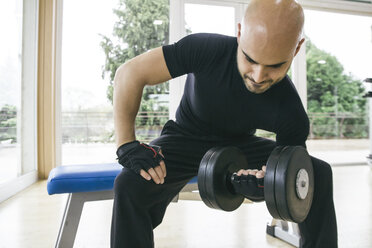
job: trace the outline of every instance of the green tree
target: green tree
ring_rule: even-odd
[[[3,140],[12,139],[13,143],[17,142],[17,111],[16,106],[12,106],[7,104],[1,108],[0,113],[0,141]]]
[[[136,56],[141,54],[149,50],[169,43],[169,4],[168,0],[144,0],[140,1],[134,0],[119,0],[118,8],[113,10],[118,19],[113,28],[113,39],[103,35],[101,45],[106,56],[106,59],[102,74],[103,78],[109,76],[109,85],[107,89],[107,96],[112,104],[113,96],[113,81],[117,68],[122,64]],[[169,85],[167,81],[166,83],[153,86],[146,86],[144,90],[138,116],[136,122],[138,138],[143,140],[149,137],[148,131],[153,125],[156,130],[168,120],[167,114],[163,114],[168,112],[168,104],[156,100],[163,95],[169,94]],[[144,129],[141,135],[141,127]],[[157,135],[155,130],[153,137]]]
[[[307,38],[306,49],[307,60],[308,106],[308,112],[311,118],[312,135],[316,137],[366,137],[368,133],[366,129],[366,119],[360,116],[364,117],[366,113],[366,100],[363,96],[365,91],[360,80],[354,79],[352,75],[345,75],[343,66],[336,57],[325,51],[318,48]],[[312,113],[330,113],[334,117],[330,118],[325,115],[318,115],[316,116]]]
[[[115,72],[119,66],[132,58],[145,52],[153,48],[168,44],[169,40],[169,5],[168,0],[144,0],[140,1],[134,0],[120,0],[118,8],[114,10],[114,14],[119,18],[115,24],[113,30],[113,36],[115,41],[106,36],[102,36],[103,38],[101,45],[106,56],[106,60],[103,70],[103,77],[108,74],[109,78],[109,86],[107,92],[108,99],[112,102],[113,90],[112,86]],[[161,85],[145,88],[143,96],[143,100],[148,100],[151,94],[168,93],[168,84],[161,84]]]

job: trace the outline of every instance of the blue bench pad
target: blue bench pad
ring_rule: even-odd
[[[109,163],[107,164],[89,164],[77,165],[59,166],[51,170],[48,178],[47,187],[48,194],[72,193],[81,192],[112,190],[115,178],[121,171],[123,167],[117,163]]]
[[[56,194],[66,193],[87,192],[97,191],[112,190],[115,178],[121,171],[123,167],[117,163],[109,163],[105,164],[89,164],[77,165],[59,166],[51,170],[48,178],[47,185],[47,190],[49,195]],[[198,178],[194,177],[189,183],[196,183]]]

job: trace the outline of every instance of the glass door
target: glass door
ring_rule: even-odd
[[[0,32],[2,36],[0,40],[0,202],[8,198],[37,180],[37,156],[36,119],[37,115],[36,106],[37,74],[37,22],[38,4],[37,0],[17,0],[13,1],[0,1]]]
[[[20,128],[22,123],[20,123],[21,99],[22,54],[22,9],[23,5],[21,0],[15,1],[4,1],[0,2],[0,29],[2,36],[7,38],[0,39],[0,117],[0,184],[15,178],[20,172]]]

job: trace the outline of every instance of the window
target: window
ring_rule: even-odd
[[[37,180],[37,172],[36,167],[37,163],[36,122],[36,98],[37,64],[37,1],[33,0],[28,1],[16,0],[14,1],[4,1],[0,2],[0,31],[2,35],[0,42],[0,156],[0,202],[24,188]]]
[[[114,128],[112,106],[112,89],[111,85],[115,69],[127,60],[152,48],[168,43],[169,38],[169,5],[168,0],[147,1],[140,1],[135,5],[125,6],[125,1],[109,0],[111,1],[65,0],[63,8],[61,85],[62,111],[62,164],[100,163],[109,162],[115,162],[115,156],[116,146],[114,142]],[[146,87],[136,122],[137,139],[146,142],[158,136],[162,126],[168,118],[168,94],[167,83],[152,87]],[[89,5],[89,11],[86,10]]]
[[[213,33],[218,33],[232,36],[236,36],[236,27],[237,23],[235,23],[235,8],[230,6],[225,6],[207,5],[201,4],[185,3],[185,25],[186,33],[198,33],[202,32]],[[223,16],[223,18],[220,17]]]
[[[366,98],[363,98],[364,93],[364,86],[362,82],[366,77],[371,77],[372,62],[371,57],[372,52],[371,33],[372,18],[368,17],[334,13],[311,10],[306,10],[305,13],[306,20],[305,25],[305,31],[307,40],[306,49],[308,96],[308,111],[311,123],[311,127],[310,138],[368,138],[368,124]]]
[[[21,106],[21,92],[22,60],[22,0],[7,2],[0,2],[0,29],[2,34],[8,38],[0,40],[0,88],[2,89],[0,92],[0,183],[4,182],[10,179],[16,178],[19,172],[20,162],[20,141],[19,132],[21,124],[19,121]]]
[[[105,60],[104,53],[100,46],[100,43],[102,39],[101,35],[111,35],[114,22],[114,16],[112,10],[118,1],[95,1],[81,0],[77,1],[69,0],[64,0],[63,5],[62,40],[61,93],[62,108],[61,106],[62,136],[62,164],[72,164],[110,162],[114,159],[114,148],[113,144],[107,145],[102,141],[109,141],[109,134],[113,127],[112,107],[106,96],[107,87],[108,85],[107,80],[102,79],[102,70]],[[86,11],[88,5],[90,11]]]

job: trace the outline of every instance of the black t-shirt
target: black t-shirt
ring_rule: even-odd
[[[255,129],[267,130],[276,134],[277,145],[304,145],[309,132],[309,121],[299,96],[293,84],[288,76],[265,92],[261,94],[252,93],[246,87],[237,67],[237,38],[233,37],[215,34],[200,33],[187,36],[174,44],[163,46],[163,51],[168,70],[173,78],[184,74],[188,74],[182,99],[176,113],[176,123],[194,135],[216,136],[226,138],[240,137],[254,133]]]

